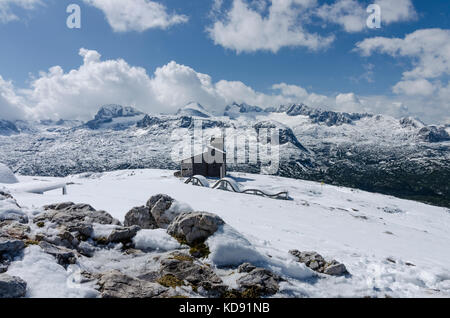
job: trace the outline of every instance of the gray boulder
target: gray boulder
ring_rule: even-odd
[[[238,285],[241,290],[253,290],[256,295],[263,296],[273,295],[277,293],[279,289],[279,282],[284,281],[281,277],[264,268],[259,268],[247,263],[240,265],[238,271],[241,273],[247,273],[237,280]]]
[[[341,276],[349,274],[344,264],[340,263],[335,260],[330,261],[332,262],[327,262],[321,255],[316,252],[301,252],[297,250],[292,250],[288,252],[295,257],[296,257],[299,262],[304,263],[308,267],[316,272],[334,276]]]
[[[139,279],[125,275],[118,271],[114,270],[102,275],[98,281],[102,298],[155,298],[167,290],[168,289],[156,283],[151,282]]]
[[[148,200],[147,205],[149,208],[151,214],[159,228],[166,228],[170,224],[174,217],[174,216],[167,212],[173,204],[174,199],[167,195],[161,194],[152,197]]]
[[[58,263],[62,266],[66,267],[70,264],[75,264],[77,261],[76,255],[75,255],[74,251],[61,247],[56,246],[47,242],[40,242],[39,245],[43,250],[46,253],[51,255],[55,257]]]
[[[34,218],[34,223],[40,225],[45,225],[47,222],[55,224],[71,233],[75,233],[75,236],[81,235],[82,237],[87,238],[91,236],[93,231],[93,223],[116,225],[120,225],[120,222],[112,217],[111,215],[104,211],[97,211],[89,205],[85,204],[75,204],[70,202],[69,202],[45,206],[44,209],[47,212],[42,213]]]
[[[180,252],[174,252],[161,260],[160,273],[161,277],[173,276],[180,281],[186,282],[194,287],[197,291],[205,296],[212,297],[218,297],[224,293],[227,289],[220,277],[209,267],[200,262],[199,262],[188,255]]]
[[[14,221],[8,220],[10,221],[6,221],[0,222],[0,233],[3,232],[3,234],[12,238],[18,239],[21,240],[27,239],[30,232],[30,227],[27,225],[17,222],[19,221]]]
[[[0,254],[10,254],[14,255],[18,253],[24,249],[25,245],[23,241],[6,236],[2,236],[4,237],[0,237]]]
[[[184,240],[190,245],[202,243],[219,229],[219,227],[226,223],[221,218],[213,214],[205,212],[194,212],[190,213],[185,213],[176,217],[169,226],[167,230],[168,234],[178,239]]]
[[[129,227],[121,227],[113,230],[111,234],[109,236],[107,240],[112,243],[123,243],[130,242],[136,235],[140,228],[139,226],[133,226]]]
[[[26,293],[26,289],[27,285],[25,281],[18,277],[13,277],[6,274],[0,274],[0,298],[19,298],[24,297]]]
[[[150,208],[147,206],[142,206],[140,207],[136,207],[132,209],[126,214],[124,224],[127,228],[134,225],[138,226],[142,229],[157,229],[158,226],[154,218],[150,212]]]

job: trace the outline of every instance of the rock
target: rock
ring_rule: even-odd
[[[191,213],[185,213],[176,217],[169,226],[167,230],[168,234],[176,238],[187,242],[187,244],[191,245],[203,242],[217,231],[221,225],[226,224],[219,216],[205,212],[193,212]]]
[[[182,282],[185,281],[194,287],[200,293],[212,297],[218,297],[227,290],[227,286],[224,285],[220,277],[216,274],[215,274],[211,268],[195,260],[188,255],[180,252],[177,252],[170,254],[165,258],[161,260],[161,264],[160,273],[161,277],[173,277]]]
[[[174,199],[169,196],[163,194],[159,194],[150,198],[147,203],[151,214],[159,228],[166,228],[170,224],[174,217],[170,213],[166,213],[172,205]]]
[[[43,250],[46,253],[51,255],[55,257],[58,263],[62,266],[66,267],[70,264],[74,264],[78,261],[74,252],[68,249],[60,247],[54,245],[44,241],[45,242],[40,242],[39,245]]]
[[[93,257],[96,250],[96,248],[90,244],[86,242],[81,242],[78,246],[77,251],[81,254],[88,257]]]
[[[5,236],[1,236],[3,237],[0,237],[0,254],[10,254],[14,255],[18,253],[24,249],[25,245],[23,241],[9,237]]]
[[[47,211],[37,216],[33,220],[35,224],[44,224],[47,222],[53,223],[63,228],[69,232],[74,233],[78,236],[81,235],[85,239],[91,236],[93,232],[93,228],[92,224],[95,223],[110,225],[120,225],[120,222],[104,211],[97,211],[87,204],[75,204],[71,202],[63,203],[46,206],[43,208]]]
[[[30,232],[30,227],[16,221],[13,221],[9,220],[11,221],[6,221],[0,222],[0,228],[3,233],[10,237],[21,240],[27,239]]]
[[[125,219],[124,225],[128,227],[131,226],[136,225],[143,229],[157,229],[158,226],[154,218],[150,212],[150,208],[147,206],[143,206],[139,207],[136,207],[132,209],[126,214]]]
[[[18,277],[10,276],[6,274],[1,274],[0,277],[0,298],[17,298],[24,297],[26,293],[26,289],[27,285],[25,281]]]
[[[114,270],[102,275],[98,282],[102,298],[154,298],[166,291],[167,289],[157,283],[153,283],[148,281],[142,280],[125,275],[118,271]]]
[[[237,282],[241,290],[252,290],[256,295],[254,296],[264,296],[273,295],[277,293],[279,289],[279,282],[284,281],[281,277],[264,268],[259,268],[247,263],[240,266],[239,269],[247,273],[240,278],[239,278]]]
[[[299,262],[304,263],[306,266],[315,271],[321,273],[334,276],[340,276],[349,274],[344,264],[342,264],[334,260],[330,262],[326,262],[322,256],[316,252],[301,252],[297,250],[292,250],[288,252],[297,258]]]
[[[140,228],[139,226],[132,226],[130,227],[126,227],[114,229],[107,239],[109,242],[116,243],[123,243],[130,242],[136,235]]]
[[[332,262],[326,265],[324,270],[323,273],[328,275],[335,276],[341,276],[349,274],[344,264],[340,263],[339,263],[336,261],[332,261]]]
[[[257,268],[253,265],[249,263],[245,263],[241,265],[238,268],[238,273],[248,273]]]

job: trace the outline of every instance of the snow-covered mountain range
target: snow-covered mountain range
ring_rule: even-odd
[[[414,118],[397,119],[384,115],[342,113],[311,108],[303,104],[285,105],[264,109],[260,107],[234,103],[228,106],[222,115],[214,115],[201,105],[193,101],[173,115],[146,114],[133,108],[116,105],[102,106],[93,120],[86,122],[67,120],[33,122],[0,120],[0,162],[7,164],[17,173],[25,175],[62,176],[89,171],[98,172],[126,169],[149,168],[173,169],[178,168],[178,163],[173,161],[170,154],[174,145],[182,140],[182,134],[175,134],[180,129],[193,129],[195,119],[202,119],[205,132],[223,128],[250,129],[277,127],[280,131],[281,163],[278,174],[282,176],[317,181],[388,194],[450,207],[450,191],[448,181],[450,177],[450,126],[429,126]],[[261,171],[258,165],[248,163],[230,166],[231,170],[255,173]]]

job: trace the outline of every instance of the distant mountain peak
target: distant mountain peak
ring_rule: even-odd
[[[190,102],[176,112],[177,115],[186,116],[191,116],[198,117],[207,118],[211,117],[211,115],[202,105],[197,102]]]
[[[102,125],[107,124],[113,123],[113,120],[123,118],[125,119],[144,115],[144,113],[132,107],[127,106],[123,106],[115,104],[109,104],[101,107],[95,116],[94,119],[86,123],[86,126],[91,129],[99,129]],[[116,128],[120,128],[129,126],[128,122],[124,123],[119,123]]]

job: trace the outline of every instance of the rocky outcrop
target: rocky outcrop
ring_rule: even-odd
[[[159,284],[139,279],[125,275],[118,271],[114,270],[101,275],[98,281],[102,298],[153,298],[158,296],[168,289]]]
[[[194,212],[190,213],[184,213],[175,218],[169,226],[167,230],[168,234],[190,245],[193,245],[197,243],[202,243],[219,229],[219,227],[226,223],[221,218],[213,214],[205,212]]]
[[[419,139],[426,142],[435,143],[448,141],[450,140],[450,136],[447,132],[445,128],[446,127],[426,126],[419,130],[418,135]]]
[[[276,294],[279,290],[279,282],[284,281],[281,277],[264,268],[259,268],[248,263],[243,263],[238,269],[238,273],[245,273],[245,275],[238,279],[237,283],[239,287],[243,292],[247,294],[251,293],[253,295],[247,295],[253,297],[268,296]]]
[[[150,208],[147,206],[143,206],[139,207],[136,207],[132,209],[126,214],[124,224],[126,226],[132,226],[134,225],[138,226],[142,229],[157,229],[158,226],[154,218],[150,212]]]
[[[339,276],[348,275],[349,273],[346,268],[345,265],[335,260],[328,262],[319,254],[315,252],[301,252],[297,250],[292,250],[288,252],[295,257],[296,257],[299,262],[304,263],[308,267],[316,272],[321,273],[328,275],[335,276]]]
[[[26,292],[27,285],[26,282],[21,279],[22,278],[10,276],[6,274],[0,274],[0,298],[20,298],[25,296]]]
[[[59,227],[65,229],[69,232],[74,233],[78,236],[80,235],[86,238],[91,236],[93,231],[93,223],[103,224],[120,225],[120,222],[104,211],[96,211],[92,206],[84,204],[75,204],[71,202],[63,203],[46,206],[44,208],[45,212],[35,217],[33,222],[39,226],[45,226],[46,223],[51,223],[55,224]]]

